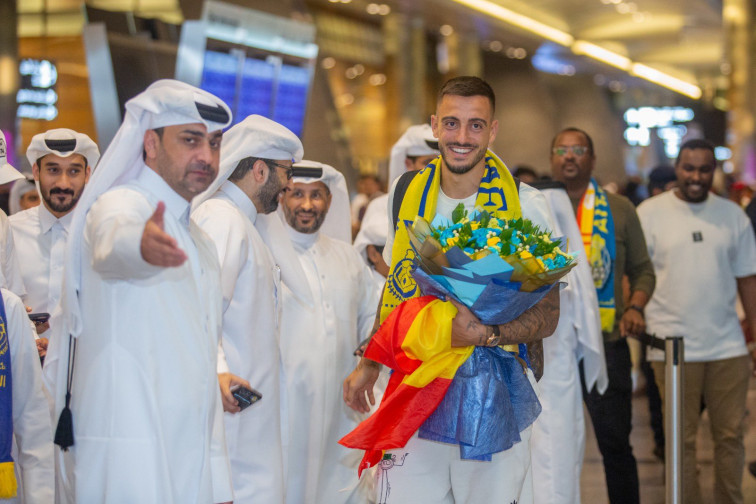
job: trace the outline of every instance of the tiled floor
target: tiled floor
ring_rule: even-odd
[[[648,403],[645,396],[633,398],[633,430],[631,436],[631,441],[638,464],[641,504],[665,504],[664,474],[664,465],[651,453],[654,446],[652,432],[649,425]],[[581,480],[582,502],[593,504],[608,503],[602,460],[595,439],[589,417],[586,410],[587,429],[585,457]],[[708,417],[704,414],[698,434],[698,463],[700,471],[699,478],[704,502],[713,502],[713,448],[708,425]],[[746,462],[756,460],[756,379],[752,379],[747,400],[750,413],[746,420],[745,444],[746,448]],[[744,503],[756,503],[756,479],[745,468],[743,480]]]

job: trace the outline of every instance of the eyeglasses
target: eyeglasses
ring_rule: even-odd
[[[279,164],[273,161],[268,161],[267,163],[269,167],[273,166],[284,169],[286,174],[287,180],[291,180],[293,176],[293,166],[289,165],[285,165]]]
[[[574,155],[578,157],[582,156],[588,152],[589,148],[585,146],[577,145],[571,146],[559,146],[552,149],[553,153],[559,156],[564,156],[569,150]]]

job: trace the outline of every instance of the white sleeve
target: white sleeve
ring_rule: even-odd
[[[104,280],[147,279],[161,272],[163,268],[149,264],[141,256],[141,241],[146,222],[155,211],[142,195],[129,190],[120,190],[104,194],[94,203],[87,215],[83,237],[92,249],[92,267]]]
[[[53,503],[54,495],[54,474],[53,439],[49,405],[43,390],[41,367],[32,329],[28,324],[26,312],[22,301],[10,291],[3,289],[2,293],[8,324],[7,333],[9,338],[11,351],[13,427],[19,453],[17,463],[23,485],[19,490],[22,502],[29,504]]]
[[[519,195],[522,214],[524,218],[528,219],[541,228],[551,231],[555,229],[555,220],[551,212],[551,210],[545,197],[540,191],[522,182],[519,188]]]
[[[636,212],[639,219],[646,243],[649,256],[653,261],[654,243],[654,237],[652,222],[653,224],[652,210],[650,210],[652,203],[650,199],[641,203],[637,208]]]
[[[220,202],[210,200],[200,205],[192,214],[192,218],[211,240],[217,253],[220,266],[222,295],[223,295],[223,312],[225,312],[233,297],[237,280],[243,267],[248,262],[249,249],[244,222],[238,222],[238,212],[229,210]]]
[[[0,209],[0,240],[3,240],[0,244],[0,254],[3,254],[0,258],[0,268],[2,275],[1,286],[6,288],[22,298],[26,296],[26,292],[22,277],[21,272],[16,256],[13,236],[8,218],[4,212]]]
[[[397,178],[393,183],[389,191],[387,208],[388,222],[387,239],[383,254],[384,260],[389,267],[391,267],[392,254],[395,232],[393,217],[393,206],[394,194],[399,178]]]
[[[225,437],[224,420],[221,396],[219,387],[216,387],[216,403],[214,408],[214,412],[210,452],[210,463],[213,491],[213,503],[222,503],[233,501],[233,495],[230,464],[227,452]]]
[[[354,253],[356,264],[360,264],[360,279],[358,285],[360,298],[358,310],[358,340],[356,345],[368,337],[373,326],[379,301],[378,293],[374,287],[374,282],[370,268],[364,262],[356,252]]]
[[[756,240],[751,223],[744,212],[738,209],[737,220],[737,233],[736,237],[737,243],[735,249],[736,255],[733,264],[733,268],[736,278],[742,278],[756,274]]]

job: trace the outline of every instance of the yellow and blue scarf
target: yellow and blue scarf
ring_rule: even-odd
[[[11,454],[11,450],[13,435],[12,390],[11,358],[7,328],[7,321],[2,294],[0,294],[0,499],[7,499],[17,496],[17,484],[14,471],[14,463]]]
[[[616,256],[615,228],[606,193],[592,177],[590,182],[578,206],[577,218],[598,297],[602,331],[608,333],[613,332],[615,321],[615,288],[614,263]]]
[[[402,302],[420,295],[419,289],[411,273],[415,262],[415,255],[411,247],[405,224],[412,224],[418,215],[431,222],[435,216],[437,200],[440,191],[441,171],[441,157],[439,156],[429,164],[412,179],[403,198],[396,226],[390,270],[383,295],[383,304],[381,308],[381,323]],[[501,159],[488,149],[485,160],[486,168],[480,184],[475,206],[484,210],[501,219],[514,219],[522,217],[516,182]]]

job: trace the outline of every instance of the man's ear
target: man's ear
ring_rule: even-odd
[[[147,159],[156,159],[159,147],[158,146],[160,139],[157,133],[153,130],[147,130],[144,135],[143,142],[143,146],[146,158]]]
[[[40,172],[38,164],[35,162],[32,166],[32,171],[33,177],[35,181],[39,181],[39,174]]]
[[[258,158],[253,165],[252,169],[253,179],[257,185],[261,185],[265,183],[267,179],[270,174],[270,170],[267,164],[262,160]]]
[[[86,169],[85,170],[85,184],[88,183],[89,178],[91,174],[91,166],[87,165]]]

